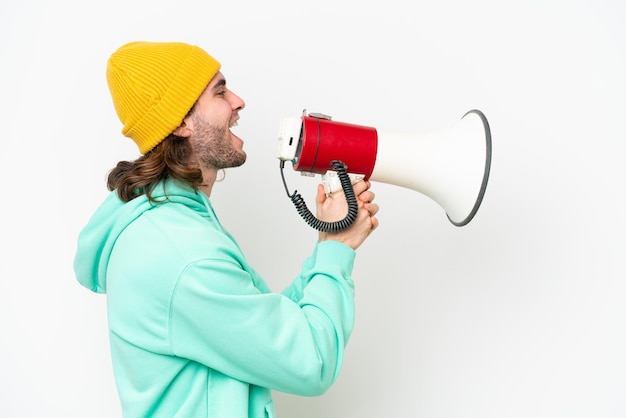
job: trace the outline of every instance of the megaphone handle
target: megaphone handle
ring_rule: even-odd
[[[322,180],[326,194],[329,195],[334,192],[343,189],[342,185],[338,177],[338,173],[332,170],[328,170],[325,174],[322,174]],[[360,174],[359,174],[348,173],[352,186],[366,177]]]
[[[348,206],[348,212],[342,220],[331,222],[323,221],[315,217],[308,208],[302,196],[296,191],[290,195],[287,188],[282,170],[285,162],[281,161],[281,173],[287,194],[296,208],[298,212],[307,223],[316,230],[323,232],[337,232],[348,228],[356,219],[358,212],[358,205],[356,196],[353,189],[351,180],[348,174],[346,165],[343,162],[336,160],[330,162],[331,167],[337,172]]]

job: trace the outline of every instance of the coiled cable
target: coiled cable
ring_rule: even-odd
[[[312,227],[317,230],[323,232],[336,232],[349,228],[355,220],[358,214],[358,204],[356,196],[354,192],[350,178],[347,173],[347,167],[342,161],[334,160],[330,162],[331,168],[336,171],[342,187],[348,206],[348,211],[346,215],[342,220],[330,222],[323,221],[315,217],[308,208],[302,196],[296,191],[292,194],[289,193],[283,171],[285,162],[281,160],[280,166],[281,170],[281,175],[286,193],[303,219]]]

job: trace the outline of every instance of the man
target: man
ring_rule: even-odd
[[[356,250],[377,226],[377,207],[367,181],[353,185],[360,205],[357,219],[349,229],[334,233],[320,233],[312,255],[304,261],[301,272],[284,292],[272,293],[264,281],[248,264],[233,237],[222,227],[211,206],[210,195],[219,170],[242,165],[246,159],[242,140],[229,130],[236,124],[246,103],[228,88],[218,62],[199,47],[181,43],[132,42],[112,53],[107,66],[107,78],[115,109],[123,126],[122,133],[136,142],[142,155],[135,162],[120,161],[107,177],[110,194],[80,233],[74,266],[78,282],[93,291],[107,294],[110,345],[115,379],[125,417],[274,417],[271,389],[306,396],[320,395],[332,385],[340,371],[344,349],[352,330],[354,317],[352,270]],[[319,184],[316,199],[317,217],[331,221],[343,218],[346,208],[345,199],[327,197]]]

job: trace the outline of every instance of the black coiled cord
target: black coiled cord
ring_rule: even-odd
[[[296,191],[292,194],[289,193],[283,173],[284,161],[280,162],[281,175],[286,192],[299,213],[308,224],[315,229],[322,232],[337,232],[346,229],[352,225],[356,218],[358,213],[358,206],[357,199],[352,186],[351,181],[347,173],[347,167],[342,161],[334,160],[330,162],[331,168],[336,171],[342,187],[348,206],[348,212],[344,219],[332,222],[326,222],[318,219],[310,211],[301,195]]]

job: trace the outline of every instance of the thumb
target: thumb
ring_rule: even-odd
[[[324,186],[322,184],[318,184],[317,194],[316,197],[316,201],[317,205],[322,205],[325,201],[327,197],[326,194]]]

